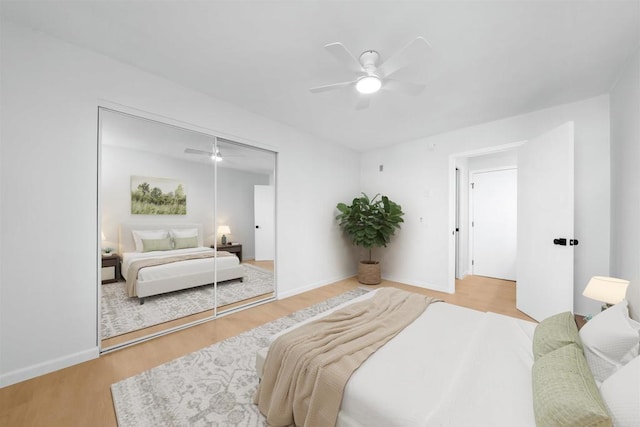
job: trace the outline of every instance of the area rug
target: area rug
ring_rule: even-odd
[[[255,355],[258,350],[268,346],[270,336],[288,327],[367,292],[369,290],[358,288],[319,303],[172,361],[112,385],[111,389],[119,427],[174,426],[237,426],[266,426],[264,419],[253,403],[253,398],[258,382],[255,366]]]
[[[137,298],[129,298],[126,293],[126,285],[124,281],[101,285],[102,296],[101,301],[101,338],[105,339],[190,315],[213,309],[214,299],[214,293],[213,286],[204,286],[153,296],[147,297],[144,304],[140,305]],[[218,307],[243,300],[274,291],[274,280],[272,272],[249,264],[240,264],[245,270],[242,283],[238,280],[225,282],[218,284]]]

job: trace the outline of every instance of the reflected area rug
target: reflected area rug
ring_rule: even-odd
[[[253,398],[258,382],[255,366],[255,355],[258,350],[268,346],[270,336],[284,329],[365,293],[368,289],[358,288],[291,314],[162,365],[114,384],[111,389],[119,427],[174,426],[266,426],[264,419],[253,403]]]
[[[158,295],[145,298],[145,303],[141,306],[137,298],[129,298],[126,293],[126,286],[125,281],[101,285],[101,338],[105,339],[183,317],[213,309],[214,299],[214,293],[213,286],[205,286]],[[238,280],[225,282],[218,285],[218,307],[230,304],[274,291],[274,278],[272,272],[249,264],[241,264],[245,271],[242,283]]]

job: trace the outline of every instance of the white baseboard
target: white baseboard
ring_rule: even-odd
[[[278,292],[277,298],[278,300],[286,298],[305,292],[324,286],[338,282],[349,278],[354,276],[354,274],[349,274],[349,275],[337,277],[312,284],[284,292]]]
[[[454,292],[449,291],[448,287],[444,286],[437,285],[419,280],[414,280],[409,278],[403,277],[392,276],[383,277],[383,280],[386,280],[423,288],[435,291],[453,294]]]
[[[87,361],[94,359],[99,357],[99,349],[96,345],[96,347],[55,359],[46,361],[38,364],[19,369],[0,375],[0,388],[4,387],[33,378]]]
[[[459,278],[460,280],[464,279],[468,274],[469,276],[469,272],[468,271],[464,271],[460,273],[460,278]]]
[[[327,285],[356,276],[355,273],[342,277],[338,277],[325,281],[319,282],[289,291],[285,292],[278,292],[277,299],[283,299]],[[407,278],[397,277],[389,276],[391,277],[383,277],[383,280],[386,280],[401,283],[436,291],[450,293],[447,288],[429,283],[421,281],[412,280]]]

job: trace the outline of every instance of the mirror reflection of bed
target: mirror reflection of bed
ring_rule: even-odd
[[[102,350],[109,349],[195,322],[206,321],[226,311],[275,297],[274,259],[256,258],[255,242],[256,186],[274,188],[275,153],[216,138],[210,135],[101,108],[101,192],[103,248],[111,248],[112,254],[103,265],[113,264],[115,256],[119,262],[120,276],[108,281],[115,273],[103,271],[103,283],[100,288]],[[178,180],[183,187],[186,197],[186,214],[174,215],[132,214],[132,176],[145,176]],[[217,231],[223,223],[231,232],[225,239],[227,243],[233,243],[234,250],[214,252],[213,246],[221,244],[222,236]],[[222,162],[207,155],[193,154],[199,152],[221,152]]]

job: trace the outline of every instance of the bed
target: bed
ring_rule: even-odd
[[[548,365],[547,359],[552,359],[565,348],[573,350],[578,345],[565,342],[548,351],[550,356],[534,354],[540,347],[546,325],[536,331],[537,324],[493,313],[477,311],[441,302],[430,304],[419,317],[372,355],[352,374],[346,385],[335,425],[345,427],[398,426],[529,426],[544,425],[540,420],[549,415],[541,405],[558,405],[561,413],[568,405],[548,391],[556,387],[565,387],[563,374],[558,376]],[[612,308],[593,319],[618,316],[616,329],[629,328],[630,349],[625,356],[634,360],[623,368],[633,372],[617,372],[598,386],[616,426],[637,425],[640,410],[637,404],[640,392],[637,386],[640,344],[640,323],[636,322],[631,327]],[[640,315],[640,287],[635,285],[628,288],[629,305],[627,313],[638,322]],[[272,342],[289,331],[325,316],[347,305],[374,297],[377,291],[373,291],[273,336]],[[256,369],[261,379],[268,351],[267,347],[259,351],[256,360]],[[563,313],[561,317],[565,323],[560,329],[565,330],[567,321],[574,322],[572,313]],[[580,335],[586,346],[595,328],[584,327],[589,334]],[[625,400],[621,405],[623,415],[615,414],[615,401]],[[535,374],[539,365],[544,365],[542,375]],[[546,425],[568,425],[555,420]],[[562,398],[573,397],[574,393],[563,393]],[[563,382],[554,385],[556,378],[561,378]],[[615,336],[608,331],[600,336]],[[612,425],[603,420],[600,425]],[[626,305],[617,311],[627,310]],[[606,323],[599,320],[594,325]]]
[[[135,277],[135,287],[128,283],[129,297],[138,297],[143,304],[145,297],[219,282],[243,279],[244,271],[237,256],[226,253],[214,254],[214,250],[203,245],[203,224],[185,223],[121,223],[119,230],[119,252],[122,258],[122,275],[128,282],[132,282],[131,277]],[[168,240],[172,247],[159,247],[157,251],[151,244]],[[136,262],[151,264],[139,269],[135,275]],[[180,240],[185,247],[174,248]],[[143,243],[149,243],[146,251]],[[175,260],[190,257],[194,259]],[[174,261],[169,263],[161,263],[168,260]],[[166,237],[161,239],[162,231]],[[143,239],[146,235],[151,239]]]

